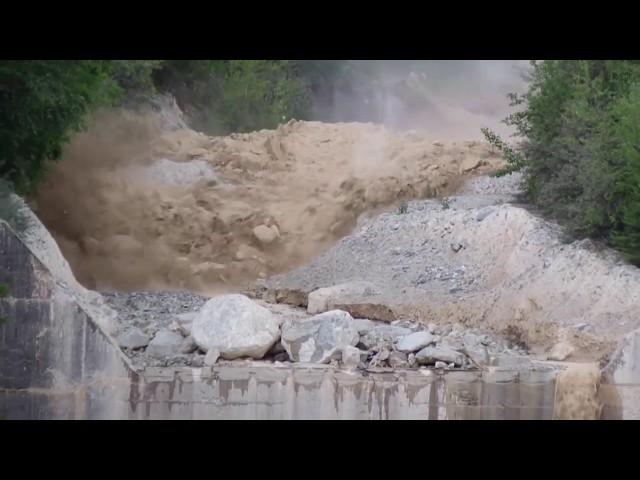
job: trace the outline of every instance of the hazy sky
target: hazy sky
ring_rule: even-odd
[[[401,130],[415,129],[424,131],[441,138],[474,138],[480,136],[480,127],[487,126],[503,134],[508,133],[507,128],[500,122],[511,110],[506,94],[510,92],[523,92],[527,87],[522,75],[529,66],[528,60],[494,60],[376,61],[357,61],[377,82],[362,81],[362,88],[350,92],[334,90],[331,101],[315,106],[317,118],[328,121],[371,121]]]

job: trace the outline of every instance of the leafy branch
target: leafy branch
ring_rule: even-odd
[[[520,153],[515,150],[505,142],[496,134],[488,128],[485,127],[480,129],[488,143],[500,151],[508,164],[507,166],[494,174],[497,177],[503,176],[522,169],[526,166],[525,157]]]

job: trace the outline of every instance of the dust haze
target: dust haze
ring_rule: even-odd
[[[332,122],[343,121],[376,122],[398,131],[412,129],[447,141],[476,139],[481,137],[480,127],[489,127],[498,133],[507,136],[514,132],[501,122],[512,110],[506,95],[511,92],[524,93],[527,85],[526,77],[531,67],[528,60],[493,60],[479,61],[441,60],[437,61],[360,61],[375,79],[374,84],[361,88],[334,88],[314,105],[314,114],[319,120]]]
[[[291,121],[275,130],[213,138],[188,128],[175,102],[167,101],[159,112],[102,111],[93,118],[87,131],[76,135],[65,149],[62,160],[51,169],[46,181],[31,201],[36,212],[54,236],[79,281],[89,288],[102,290],[183,289],[211,294],[235,289],[249,282],[288,270],[311,259],[353,229],[365,213],[406,200],[448,194],[467,176],[489,173],[504,164],[497,152],[481,141],[480,127],[487,126],[503,134],[508,132],[500,122],[508,112],[507,92],[524,90],[522,71],[527,61],[461,61],[389,62],[373,61],[368,66],[381,80],[371,88],[331,91],[313,106],[315,122]]]

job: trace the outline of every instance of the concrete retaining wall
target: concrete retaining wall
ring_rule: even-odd
[[[225,367],[198,370],[195,376],[192,370],[149,369],[130,404],[132,418],[229,419],[413,419],[417,420],[456,419],[517,419],[524,418],[551,419],[553,414],[554,378],[550,371],[520,378],[512,372],[454,372],[440,373],[429,370],[372,373],[364,378],[361,373],[336,370],[327,366],[275,368],[269,364],[244,367]]]
[[[137,377],[130,367],[128,360],[114,344],[112,339],[79,307],[66,290],[13,233],[5,223],[0,222],[0,282],[9,285],[10,297],[0,300],[0,316],[8,319],[0,328],[0,417],[9,418],[121,418],[128,413],[109,400],[128,394],[130,381]],[[109,385],[102,396],[97,396],[87,403],[81,399],[94,389],[102,389],[102,385]]]
[[[0,315],[9,319],[0,329],[0,418],[17,419],[434,419],[554,419],[557,368],[550,366],[524,371],[494,368],[484,372],[472,371],[439,372],[430,370],[380,371],[363,375],[326,366],[293,365],[280,367],[257,362],[244,366],[195,369],[187,368],[150,368],[137,373],[110,336],[75,302],[66,290],[32,254],[4,222],[0,222],[0,282],[9,284],[11,297],[0,300]],[[603,412],[609,417],[640,418],[640,383],[633,379],[623,386],[603,385],[601,390],[605,405]]]

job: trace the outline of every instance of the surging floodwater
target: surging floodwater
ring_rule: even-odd
[[[296,122],[281,126],[278,130],[211,138],[189,129],[174,101],[163,101],[160,113],[143,115],[124,110],[97,114],[88,131],[75,136],[35,197],[33,207],[55,237],[79,280],[89,288],[126,290],[178,288],[209,292],[230,290],[248,281],[266,277],[306,262],[351,231],[361,213],[404,200],[451,193],[466,172],[477,173],[495,168],[500,159],[487,146],[463,141],[480,139],[480,127],[488,126],[499,130],[508,110],[507,92],[523,90],[522,61],[370,61],[367,66],[379,80],[369,90],[356,88],[348,95],[337,88],[315,103],[315,117],[338,123]],[[339,123],[353,120],[378,122],[382,125]],[[261,240],[254,232],[263,232]]]
[[[88,132],[77,136],[68,147],[64,158],[52,171],[34,200],[38,215],[51,231],[80,282],[90,288],[101,290],[184,289],[203,292],[223,291],[284,271],[308,261],[352,230],[363,212],[405,200],[449,193],[466,177],[495,170],[504,160],[490,147],[477,141],[442,144],[421,133],[397,134],[381,126],[369,124],[328,124],[317,122],[290,122],[276,130],[224,137],[208,137],[188,129],[169,131],[154,127],[153,118],[115,113],[96,122]],[[139,131],[134,140],[119,141]]]

